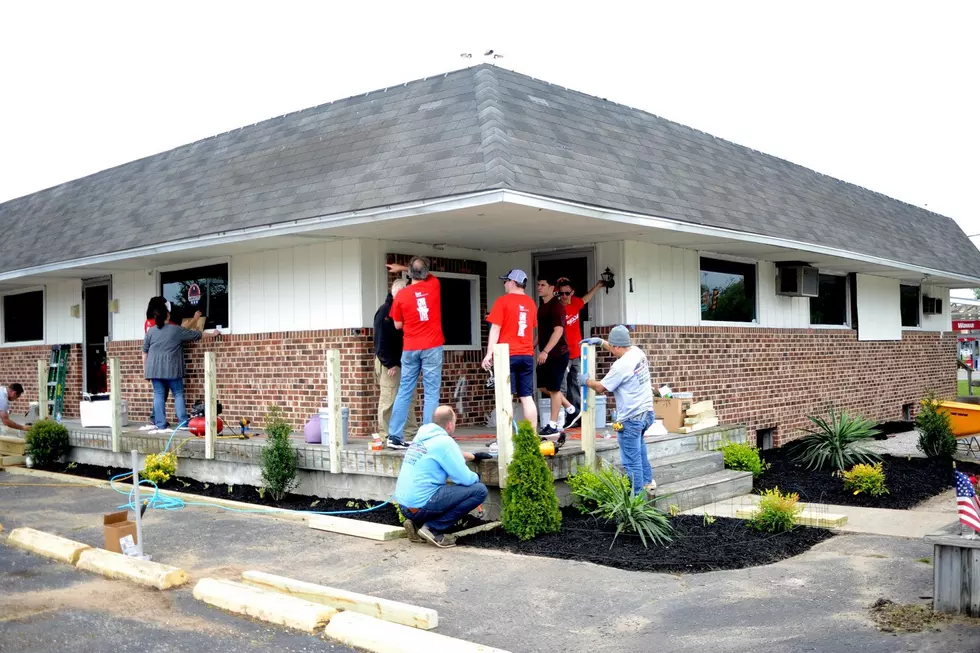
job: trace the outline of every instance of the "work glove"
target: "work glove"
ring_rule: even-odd
[[[580,373],[578,377],[578,384],[581,386],[585,386],[587,381],[590,377],[585,373]]]
[[[601,346],[604,341],[602,338],[595,337],[591,337],[593,338],[588,338],[581,340],[581,343],[584,344],[596,346]]]
[[[475,452],[473,455],[475,461],[488,460],[492,459],[491,454],[486,452]]]

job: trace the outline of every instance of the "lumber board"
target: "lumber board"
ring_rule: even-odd
[[[796,516],[796,523],[805,526],[825,528],[837,528],[845,526],[848,520],[846,515],[834,513],[822,513],[804,511]],[[735,513],[736,518],[743,519],[750,519],[754,517],[758,510],[757,508],[746,508],[744,509],[737,509]]]
[[[143,586],[164,590],[185,584],[189,579],[187,573],[182,569],[160,563],[128,556],[103,549],[89,548],[81,553],[78,559],[77,568],[99,574],[112,579],[127,580]]]
[[[690,417],[696,416],[703,412],[714,409],[713,399],[693,403],[686,411],[686,415]]]
[[[0,436],[0,455],[5,456],[24,455],[26,451],[26,443],[24,439],[7,436]]]
[[[263,621],[309,633],[316,633],[338,612],[334,608],[302,599],[232,581],[204,578],[197,583],[193,590],[194,598],[219,608]]]
[[[388,541],[397,539],[407,536],[404,528],[327,515],[317,515],[309,517],[309,528],[359,537],[379,541]]]
[[[23,455],[5,455],[0,458],[0,467],[5,467],[12,466],[21,465],[25,464],[26,457]]]
[[[277,592],[315,603],[322,604],[340,610],[348,610],[389,622],[424,630],[429,630],[438,626],[438,614],[436,610],[400,602],[293,579],[257,571],[245,571],[242,575],[243,582],[247,585]]]
[[[493,362],[495,410],[496,438],[498,449],[497,463],[498,471],[498,485],[502,490],[506,485],[509,465],[513,457],[513,429],[512,425],[514,421],[511,391],[509,346],[505,344],[496,344],[493,349]]]
[[[473,527],[454,532],[453,535],[458,538],[467,536],[495,529],[502,524],[498,521],[486,523]]]
[[[62,537],[27,527],[13,529],[6,541],[7,545],[71,565],[75,565],[84,551],[92,549],[89,545],[70,540]]]
[[[681,427],[678,429],[678,433],[685,434],[694,432],[716,426],[719,424],[718,418],[710,418],[693,425]]]
[[[716,413],[713,409],[711,410],[705,411],[693,417],[686,417],[684,420],[684,426],[691,426],[712,418],[716,418]]]
[[[328,638],[353,647],[374,653],[415,653],[419,651],[430,653],[508,653],[503,650],[427,631],[420,630],[379,620],[357,613],[346,611],[334,616],[327,625],[323,634]]]

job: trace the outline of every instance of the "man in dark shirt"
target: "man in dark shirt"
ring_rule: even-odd
[[[564,334],[566,323],[566,312],[555,294],[555,282],[551,279],[538,279],[537,290],[542,303],[538,309],[537,321],[538,329],[538,344],[537,371],[538,387],[549,395],[551,403],[550,410],[550,421],[538,434],[545,436],[560,434],[557,422],[563,400],[561,386],[569,361],[569,351]]]
[[[378,432],[383,441],[387,439],[391,414],[401,381],[401,361],[403,346],[403,332],[396,328],[389,314],[394,298],[408,283],[403,279],[398,279],[393,284],[384,304],[379,308],[374,317],[374,331],[375,375],[380,391],[378,410]],[[412,438],[418,430],[416,415],[417,390],[413,389],[404,433]]]

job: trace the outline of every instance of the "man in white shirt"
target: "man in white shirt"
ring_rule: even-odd
[[[7,428],[22,431],[26,431],[30,428],[20,424],[10,419],[9,414],[9,404],[22,396],[24,392],[23,387],[18,383],[14,383],[9,386],[0,386],[0,422]]]
[[[654,494],[656,489],[652,468],[649,462],[644,434],[654,422],[654,408],[649,363],[643,351],[632,345],[629,330],[622,324],[611,329],[608,341],[598,338],[583,340],[583,344],[600,345],[617,357],[607,375],[600,381],[589,379],[583,373],[579,378],[580,385],[585,385],[598,393],[614,392],[617,421],[624,426],[617,436],[620,448],[621,462],[630,479],[634,495],[644,489],[650,494]]]

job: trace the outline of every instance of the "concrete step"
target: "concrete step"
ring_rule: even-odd
[[[668,433],[668,434],[644,437],[648,451],[648,456],[651,460],[693,452],[698,450],[698,439],[696,435],[692,434],[678,434]]]
[[[706,451],[693,451],[672,456],[660,457],[650,457],[650,462],[654,469],[654,476],[659,484],[668,484],[724,470],[723,456],[720,452]]]
[[[657,498],[654,505],[663,510],[667,510],[674,505],[681,511],[688,510],[714,502],[741,495],[750,493],[752,489],[752,476],[750,472],[723,470],[670,483],[661,484],[658,479]],[[654,476],[657,480],[656,469]]]

